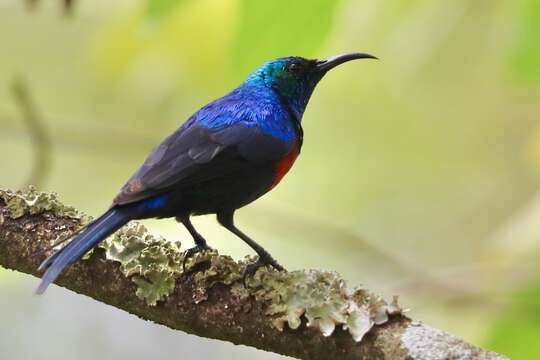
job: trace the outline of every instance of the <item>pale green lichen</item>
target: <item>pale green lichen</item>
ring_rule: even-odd
[[[132,281],[138,286],[136,295],[152,306],[156,305],[158,301],[163,301],[175,288],[175,275],[181,272],[182,255],[179,242],[169,242],[160,237],[155,237],[149,234],[144,226],[135,222],[120,229],[111,237],[101,243],[100,247],[106,250],[106,258],[120,263],[120,269],[125,276],[132,277]]]
[[[363,289],[349,289],[344,281],[337,273],[314,270],[305,270],[289,272],[280,272],[263,269],[259,270],[246,289],[241,282],[245,265],[254,259],[247,258],[243,261],[237,262],[227,256],[220,256],[215,252],[198,254],[188,262],[192,267],[206,262],[205,269],[196,273],[194,278],[197,285],[193,298],[196,303],[207,300],[207,290],[217,283],[231,284],[231,293],[241,299],[253,295],[260,301],[268,302],[267,314],[272,320],[272,325],[281,332],[286,325],[292,329],[297,329],[301,324],[304,317],[307,321],[307,325],[318,329],[326,336],[330,336],[338,325],[348,331],[356,341],[360,341],[373,326],[382,324],[388,321],[390,316],[400,314],[402,310],[395,296],[391,304]]]
[[[38,192],[34,186],[29,186],[25,189],[14,192],[15,191],[7,190],[0,189],[0,198],[6,205],[8,216],[14,219],[20,218],[26,215],[35,215],[45,213],[49,213],[59,217],[65,217],[78,220],[77,227],[79,230],[91,221],[91,217],[78,211],[73,207],[64,205],[58,198],[57,194],[53,192]],[[73,235],[72,230],[64,229],[57,229],[57,237],[53,240],[51,244],[55,249],[59,248],[58,244],[62,244]]]
[[[255,292],[255,296],[263,300],[269,300],[271,304],[268,309],[267,314],[273,317],[273,324],[277,329],[283,330],[286,323],[292,329],[297,329],[301,324],[303,315],[307,321],[307,326],[318,328],[324,336],[330,336],[338,325],[349,331],[356,341],[360,341],[367,332],[376,324],[378,318],[382,318],[381,313],[387,318],[384,322],[388,321],[388,316],[400,313],[402,309],[395,303],[390,307],[386,302],[363,289],[352,290],[347,287],[345,282],[336,272],[327,272],[316,270],[303,270],[286,273],[282,272],[265,272],[259,281],[260,288]]]
[[[148,305],[154,306],[158,304],[156,302],[165,300],[175,288],[175,278],[169,274],[162,272],[149,272],[143,277],[135,276],[131,279],[138,287],[136,294],[138,297],[146,301]]]
[[[0,197],[5,203],[10,217],[16,219],[26,215],[33,215],[46,212],[50,212],[59,217],[67,217],[75,219],[81,219],[85,221],[86,215],[78,212],[75,208],[62,204],[58,199],[58,195],[53,192],[38,192],[35,187],[29,186],[28,188],[14,192],[10,190],[4,190],[0,189]]]
[[[188,260],[186,267],[187,269],[196,268],[202,263],[203,269],[196,272],[193,276],[194,282],[196,286],[193,298],[196,304],[207,299],[207,291],[217,284],[220,283],[231,286],[231,290],[234,296],[241,298],[249,297],[249,292],[243,285],[242,280],[245,267],[250,258],[248,258],[244,261],[237,262],[229,256],[222,256],[218,255],[217,251],[213,250],[212,251],[199,253]]]
[[[390,316],[402,313],[396,297],[389,303],[363,289],[349,289],[344,281],[337,273],[314,270],[307,270],[288,272],[280,272],[264,269],[259,270],[254,278],[250,280],[247,289],[242,282],[245,266],[252,258],[237,262],[228,256],[220,256],[215,250],[196,254],[186,262],[186,268],[194,272],[193,279],[195,286],[192,298],[196,304],[208,300],[208,290],[219,283],[229,285],[233,295],[241,299],[251,296],[268,303],[267,312],[273,327],[281,331],[287,326],[292,329],[298,329],[305,317],[308,326],[319,329],[324,336],[332,335],[337,326],[347,330],[356,341],[360,341],[373,326],[382,324],[388,321]],[[146,301],[150,305],[155,305],[160,301],[165,301],[175,288],[176,278],[182,271],[183,256],[178,242],[168,242],[162,238],[150,236],[144,226],[136,223],[121,229],[112,237],[99,245],[106,250],[107,259],[119,262],[121,270],[125,276],[130,276],[137,286],[137,296]]]

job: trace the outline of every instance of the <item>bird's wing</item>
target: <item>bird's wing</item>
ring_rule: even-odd
[[[142,165],[134,174],[123,187],[112,204],[117,205],[130,203],[159,194],[170,188],[203,181],[222,176],[230,172],[258,163],[277,160],[286,155],[292,148],[293,142],[277,138],[261,131],[260,127],[248,122],[237,122],[230,125],[213,128],[201,127],[197,123],[181,127],[154,149]]]

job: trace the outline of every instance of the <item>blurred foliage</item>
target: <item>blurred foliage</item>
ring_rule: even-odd
[[[167,16],[172,13],[175,7],[179,5],[184,0],[147,0],[147,15],[152,18],[159,19]]]
[[[232,48],[233,54],[231,68],[235,70],[236,79],[241,79],[256,66],[270,59],[295,54],[301,54],[306,57],[315,57],[322,44],[327,38],[328,34],[333,27],[333,21],[342,2],[338,0],[322,0],[300,1],[276,0],[272,1],[240,0],[239,5],[239,22],[236,37]]]
[[[540,82],[540,1],[536,0],[520,0],[515,2],[518,6],[518,19],[515,37],[516,37],[515,52],[512,58],[514,67],[520,80],[527,83],[536,83]]]
[[[269,59],[294,54],[302,54],[309,57],[314,57],[332,29],[333,20],[341,2],[333,0],[296,1],[292,2],[284,0],[261,2],[253,0],[233,0],[229,1],[213,0],[148,0],[145,10],[135,7],[133,11],[118,17],[96,42],[95,53],[99,64],[110,74],[122,74],[140,62],[156,61],[165,67],[167,73],[181,80],[186,77],[196,84],[204,81],[206,87],[215,85],[220,91],[225,82],[240,82],[245,75],[261,63]],[[190,69],[190,74],[182,71],[186,67]],[[285,8],[288,16],[282,16]]]
[[[226,59],[224,55],[227,51],[233,35],[236,13],[236,2],[216,0],[184,0],[182,1],[159,1],[160,5],[136,6],[124,13],[112,17],[110,22],[98,35],[94,42],[93,56],[98,67],[104,75],[120,78],[145,67],[160,69],[158,81],[163,81],[166,92],[178,82],[188,82],[195,87],[200,80],[206,86],[221,89],[228,74],[225,70]],[[168,15],[163,16],[166,10]]]
[[[500,316],[493,324],[486,341],[486,346],[495,351],[505,354],[515,360],[519,360],[540,359],[540,344],[539,340],[540,332],[540,281],[536,281],[530,288],[519,292],[513,295],[511,302],[507,307],[500,309]]]

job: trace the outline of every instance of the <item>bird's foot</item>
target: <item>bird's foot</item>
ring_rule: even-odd
[[[200,244],[202,245],[197,245],[193,247],[188,249],[185,251],[182,265],[182,269],[185,273],[186,268],[186,264],[187,260],[191,258],[195,255],[201,252],[208,251],[212,251],[213,249],[209,246],[206,244]]]
[[[259,268],[267,266],[270,266],[278,271],[286,271],[277,261],[270,256],[266,257],[260,257],[255,261],[248,264],[245,269],[243,275],[243,283],[245,288],[248,288],[247,283],[247,279],[254,277]]]

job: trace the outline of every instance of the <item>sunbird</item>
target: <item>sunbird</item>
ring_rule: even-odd
[[[185,226],[193,238],[196,245],[185,252],[184,261],[199,252],[211,249],[204,238],[194,227],[190,220],[193,215],[215,214],[219,223],[249,245],[258,254],[258,259],[246,266],[244,276],[252,276],[261,266],[270,266],[279,271],[285,270],[265,249],[236,227],[234,221],[235,211],[257,199],[275,187],[289,171],[299,154],[303,143],[302,117],[314,89],[328,71],[343,63],[357,59],[377,59],[373,55],[355,52],[339,55],[325,60],[311,59],[295,56],[280,58],[267,62],[251,73],[243,83],[226,95],[204,106],[155,148],[122,188],[107,211],[92,222],[66,245],[50,256],[40,265],[40,269],[46,269],[36,293],[43,293],[65,268],[79,259],[87,252],[131,220],[151,218],[174,218]]]

